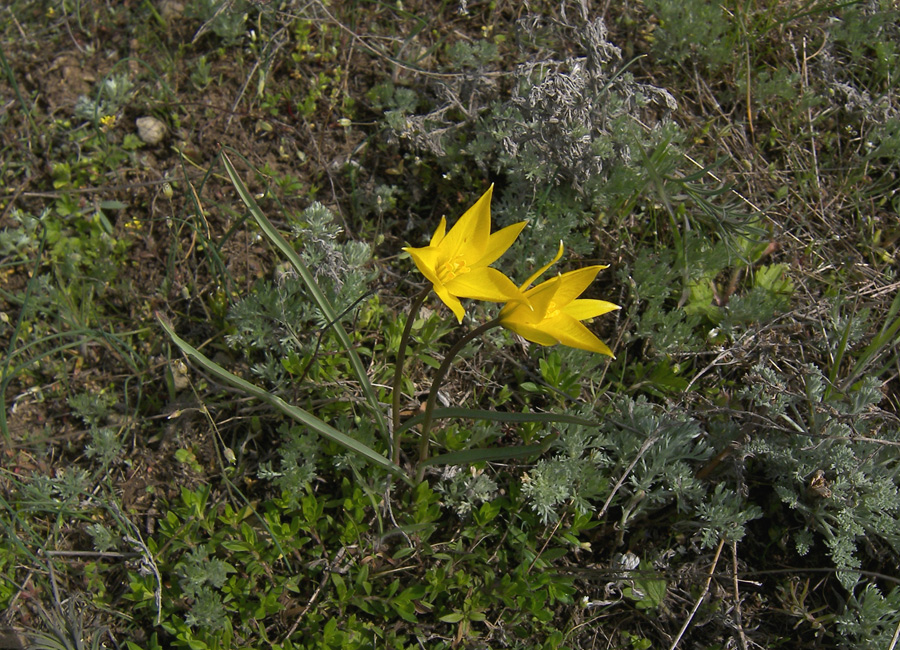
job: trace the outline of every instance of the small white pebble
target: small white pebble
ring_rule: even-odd
[[[136,119],[136,125],[139,138],[148,145],[155,145],[161,142],[166,135],[167,131],[165,124],[156,118],[149,116],[145,116]]]

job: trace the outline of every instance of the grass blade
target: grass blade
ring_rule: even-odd
[[[900,330],[900,318],[896,318],[900,312],[900,292],[897,292],[884,318],[884,322],[880,330],[863,350],[853,359],[854,363],[847,375],[839,383],[838,378],[841,365],[848,353],[848,342],[854,322],[852,316],[848,318],[840,339],[833,354],[833,360],[828,374],[829,386],[825,394],[826,399],[830,396],[835,388],[843,392],[851,388],[864,374],[869,373],[876,377],[880,377],[894,362],[894,358],[889,358],[887,363],[876,372],[872,372],[871,365],[879,359],[887,348],[894,348],[900,341],[895,338]]]

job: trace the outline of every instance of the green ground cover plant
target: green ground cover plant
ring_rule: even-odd
[[[892,2],[491,2],[400,3],[221,0],[126,3],[15,0],[0,10],[0,414],[0,648],[612,648],[895,647],[900,639],[900,423],[897,392],[900,301],[897,285],[900,12]]]

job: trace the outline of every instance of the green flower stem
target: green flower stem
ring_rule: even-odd
[[[400,341],[396,359],[392,390],[392,406],[393,462],[399,465],[400,457],[400,440],[402,433],[400,429],[400,402],[402,390],[402,381],[406,350],[411,333],[412,327],[420,309],[431,289],[430,285],[422,290],[413,301],[407,319]]]
[[[500,325],[500,318],[495,318],[464,335],[447,353],[433,380],[426,404],[422,426],[419,447],[419,458],[416,482],[421,483],[424,478],[425,465],[429,452],[430,432],[438,391],[455,358],[470,341],[481,336],[486,332]]]

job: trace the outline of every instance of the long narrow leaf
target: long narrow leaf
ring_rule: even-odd
[[[502,412],[461,408],[457,407],[435,409],[432,416],[434,420],[452,418],[458,418],[478,420],[496,421],[512,423],[529,423],[534,422],[571,424],[588,427],[598,427],[599,423],[576,416],[553,413],[534,413]],[[404,422],[398,429],[398,433],[402,433],[422,422],[425,414],[419,414]]]
[[[165,331],[184,354],[217,378],[269,404],[293,419],[305,425],[317,433],[358,454],[369,461],[399,476],[408,482],[408,478],[400,467],[384,456],[369,447],[339,431],[305,410],[290,404],[261,388],[233,374],[214,362],[188,343],[176,335],[173,329],[157,313],[157,318]]]
[[[270,240],[285,256],[300,276],[327,321],[332,324],[347,355],[376,420],[376,425],[386,439],[390,438],[387,422],[365,368],[356,352],[355,348],[329,300],[321,291],[313,276],[293,247],[285,240],[261,210],[229,159],[223,151],[222,158],[226,170],[238,194],[264,233]]]
[[[895,318],[900,310],[900,293],[899,291],[893,300],[886,316],[884,324],[879,332],[861,354],[851,373],[851,377],[854,381],[864,371],[866,367],[876,356],[880,354],[885,347],[896,344],[895,338],[900,328],[900,318]]]
[[[541,454],[549,448],[550,444],[557,436],[553,435],[541,444],[534,445],[492,448],[479,448],[450,452],[427,459],[421,464],[426,465],[461,465],[492,461],[501,461],[519,458],[525,458]]]

